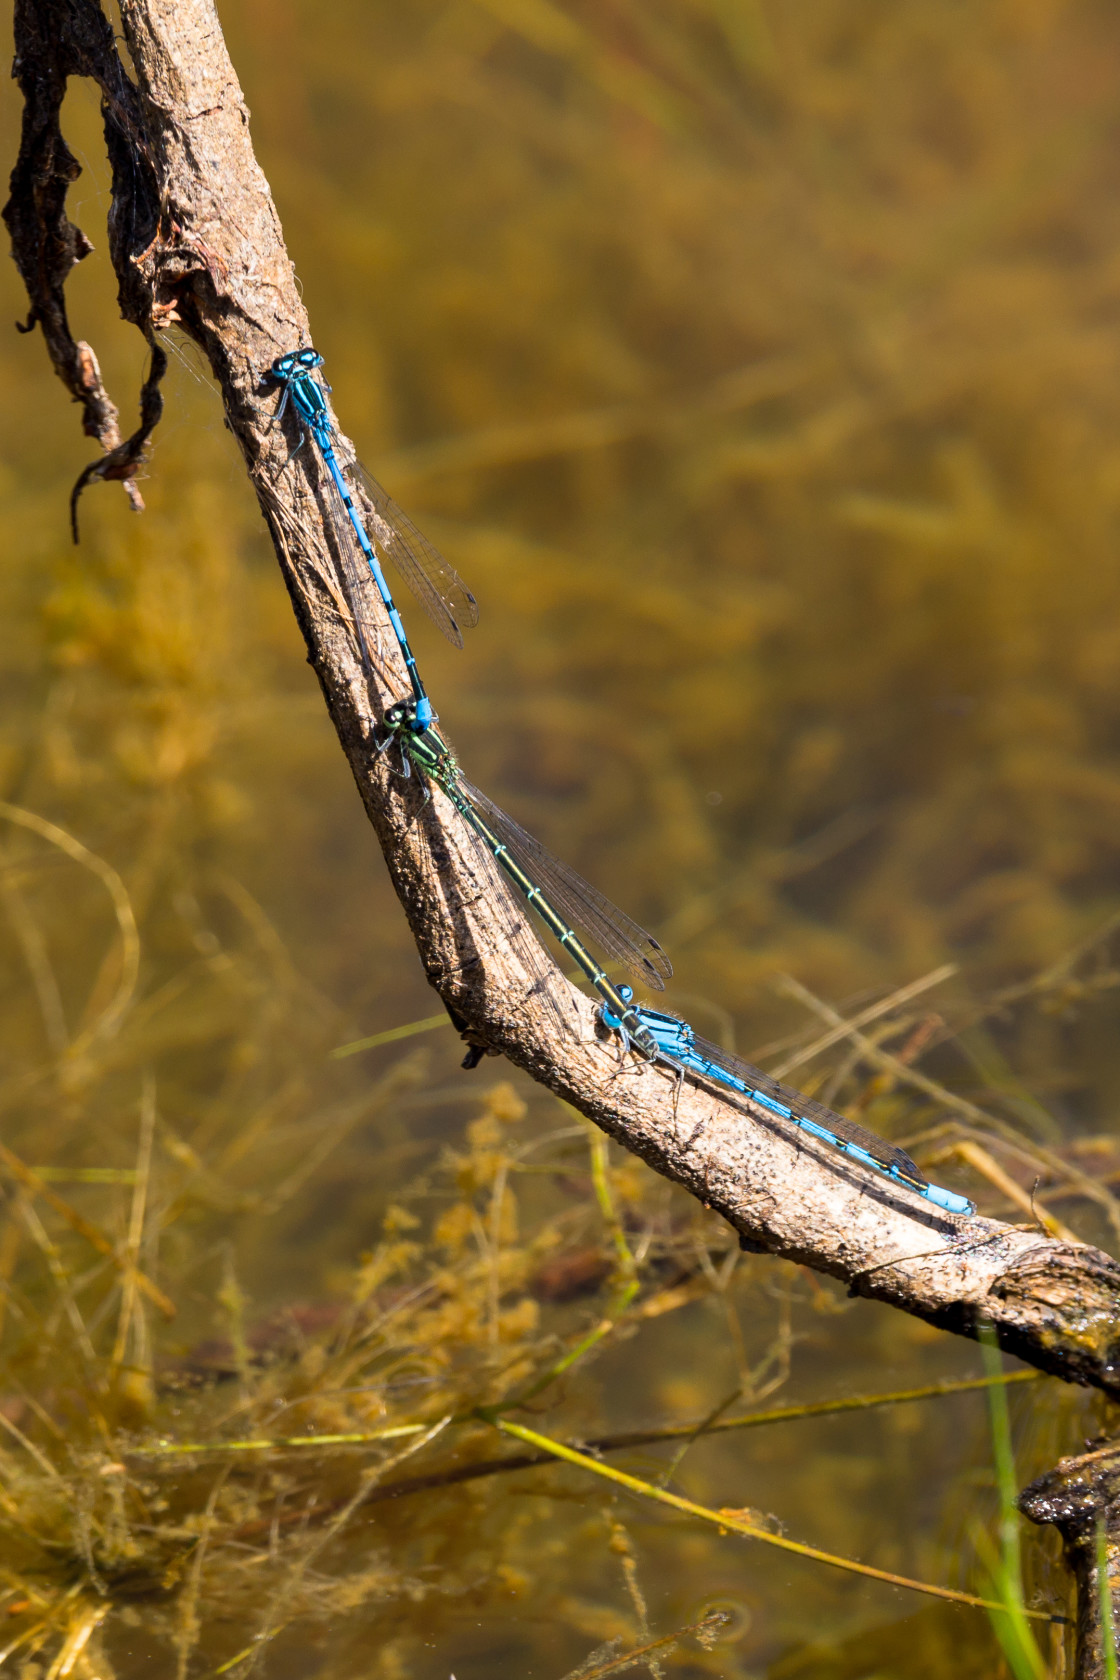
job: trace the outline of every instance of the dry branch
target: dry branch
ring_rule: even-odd
[[[211,0],[121,0],[121,16],[135,81],[122,65],[109,25],[93,0],[18,0],[17,69],[26,102],[24,138],[6,214],[18,263],[56,369],[84,408],[84,423],[110,453],[84,476],[129,476],[157,414],[162,332],[176,322],[207,356],[270,532],[313,666],[431,982],[470,1043],[503,1054],[731,1223],[746,1247],[805,1263],[870,1296],[964,1336],[988,1320],[1005,1349],[1057,1376],[1107,1389],[1120,1388],[1119,1266],[1091,1247],[987,1219],[953,1220],[885,1181],[875,1181],[783,1123],[631,1058],[625,1062],[597,1028],[591,1003],[553,969],[548,983],[557,1010],[540,1008],[539,983],[511,943],[506,904],[439,791],[426,803],[376,749],[387,708],[409,690],[387,625],[379,669],[366,677],[348,620],[313,450],[293,454],[293,417],[274,427],[275,395],[261,377],[277,355],[313,341],[269,188],[252,151],[248,115]],[[56,116],[68,75],[89,75],[101,90],[113,185],[110,242],[123,312],[154,348],[138,433],[122,444],[91,356],[70,337],[62,295],[67,272],[90,248],[66,217],[63,203],[77,167],[62,143]]]

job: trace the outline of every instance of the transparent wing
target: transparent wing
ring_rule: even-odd
[[[331,549],[341,565],[343,593],[353,621],[359,653],[367,670],[371,671],[380,650],[380,628],[371,605],[376,584],[334,483],[320,455],[315,453],[318,476],[319,500],[332,541]],[[314,536],[298,515],[294,517],[286,502],[277,497],[269,484],[257,479],[257,490],[280,527],[290,537],[315,549]]]
[[[567,865],[561,862],[478,789],[460,778],[461,791],[552,904],[554,910],[578,932],[586,935],[596,948],[618,962],[656,991],[664,990],[664,981],[672,975],[671,963],[660,945],[652,936]]]
[[[460,649],[463,645],[462,628],[472,628],[478,623],[478,606],[475,598],[458,574],[380,485],[360,464],[355,462],[350,470],[351,476],[361,487],[374,509],[373,530],[369,533],[377,546],[390,558],[415,597],[450,642]]]
[[[354,620],[361,654],[367,670],[371,671],[380,650],[380,626],[371,609],[371,592],[377,592],[377,585],[366,556],[362,550],[342,499],[325,463],[320,457],[318,462],[323,488],[323,502],[343,569],[345,590]]]
[[[470,849],[475,866],[490,884],[491,895],[502,907],[505,937],[532,981],[528,997],[543,1005],[558,1028],[565,1032],[576,1031],[576,1020],[568,1001],[567,1009],[557,997],[553,982],[558,971],[555,963],[538,937],[525,900],[503,871],[483,837],[463,816],[460,823],[461,845]]]
[[[790,1109],[793,1114],[809,1121],[843,1142],[852,1144],[890,1171],[919,1186],[926,1186],[928,1182],[918,1166],[906,1152],[818,1102],[775,1080],[757,1068],[699,1037],[694,1037],[693,1046],[698,1055],[726,1071],[734,1078]]]

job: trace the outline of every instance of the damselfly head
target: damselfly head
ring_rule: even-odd
[[[628,984],[620,984],[617,988],[619,997],[628,1005],[632,1002],[634,995],[633,989]]]
[[[402,701],[396,703],[389,708],[386,714],[386,722],[392,735],[415,732],[415,701]]]
[[[418,745],[422,743],[429,751],[443,760],[449,756],[447,747],[434,727],[437,719],[429,700],[425,696],[395,703],[386,713],[386,719],[392,738],[408,737]]]
[[[275,359],[271,368],[272,377],[282,380],[290,379],[299,372],[313,370],[323,365],[323,357],[310,346],[285,354]]]

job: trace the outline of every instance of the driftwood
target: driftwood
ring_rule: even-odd
[[[378,669],[369,677],[356,647],[312,448],[292,453],[299,436],[290,414],[274,425],[278,396],[261,378],[276,356],[313,341],[270,191],[253,153],[246,107],[210,0],[121,0],[121,17],[135,79],[124,69],[109,23],[93,0],[16,0],[17,72],[25,101],[23,142],[5,215],[32,307],[27,325],[41,324],[55,369],[83,407],[84,426],[107,451],[82,477],[131,479],[159,410],[160,334],[174,322],[206,355],[267,524],[311,661],[431,982],[474,1051],[504,1055],[732,1224],[744,1247],[796,1260],[843,1281],[849,1288],[967,1337],[991,1323],[1002,1348],[1050,1374],[1105,1390],[1120,1391],[1120,1266],[1097,1249],[986,1218],[954,1219],[837,1157],[784,1124],[620,1052],[597,1025],[592,1004],[558,972],[526,963],[524,941],[511,940],[509,901],[493,891],[492,864],[464,842],[461,821],[439,791],[429,800],[377,750],[387,709],[409,691],[387,624]],[[58,130],[58,111],[69,75],[90,76],[100,88],[113,181],[110,241],[123,315],[143,333],[154,354],[136,433],[123,442],[91,350],[71,338],[62,295],[67,273],[91,248],[65,215],[66,190],[78,170]],[[1098,1504],[1111,1526],[1116,1503],[1102,1491]]]

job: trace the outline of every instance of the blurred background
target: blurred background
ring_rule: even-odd
[[[343,425],[363,459],[475,589],[482,621],[458,655],[403,601],[424,676],[471,778],[662,939],[676,966],[667,1005],[755,1060],[818,1030],[777,976],[853,1011],[951,961],[959,972],[929,997],[935,1076],[1077,1170],[1058,1211],[1072,1230],[1115,1251],[1120,1053],[1109,922],[1120,906],[1120,17],[1093,0],[597,0],[223,0],[219,11]],[[125,1229],[145,1100],[158,1104],[152,1173],[166,1176],[160,1276],[178,1291],[165,1358],[226,1332],[234,1295],[248,1321],[332,1298],[398,1202],[423,1223],[450,1193],[437,1175],[481,1109],[541,1147],[573,1118],[509,1068],[459,1073],[461,1046],[447,1028],[338,1060],[332,1049],[437,1013],[326,715],[219,401],[195,350],[179,346],[137,518],[116,486],[86,492],[81,547],[69,544],[66,497],[91,452],[37,336],[3,333],[0,796],[24,814],[2,829],[3,1136],[105,1226]],[[440,1507],[439,1532],[467,1535],[455,1556],[417,1562],[414,1586],[274,1646],[269,1673],[557,1677],[638,1615],[627,1582],[638,1572],[655,1634],[718,1602],[734,1610],[723,1640],[677,1668],[745,1677],[998,1674],[1005,1659],[983,1614],[940,1606],[655,1516],[552,1473]],[[979,1372],[977,1350],[757,1256],[707,1294],[650,1320],[562,1396],[571,1429],[674,1421],[778,1383],[783,1403]],[[795,1537],[930,1579],[977,1585],[971,1526],[996,1512],[987,1412],[975,1396],[698,1446],[673,1482],[693,1497],[772,1511]],[[129,429],[145,348],[119,321],[105,246],[108,177],[93,90],[72,83],[63,125],[83,168],[69,211],[98,247],[68,287],[73,333],[92,342]],[[943,1118],[840,1051],[797,1076],[909,1145]],[[1022,1481],[1094,1427],[1091,1403],[1049,1384],[1012,1399]],[[0,1237],[0,1273],[25,1292],[6,1354],[30,1385],[50,1283],[28,1234]],[[631,1232],[702,1218],[635,1164],[612,1156]],[[525,1190],[537,1219],[588,1201],[586,1163]],[[935,1171],[1005,1218],[1025,1215],[955,1156]],[[1061,1596],[1050,1550],[1032,1538],[1034,1579]],[[122,1674],[149,1652],[141,1629],[113,1648]],[[9,265],[0,319],[27,313]],[[3,104],[6,153],[19,144],[15,91]]]

